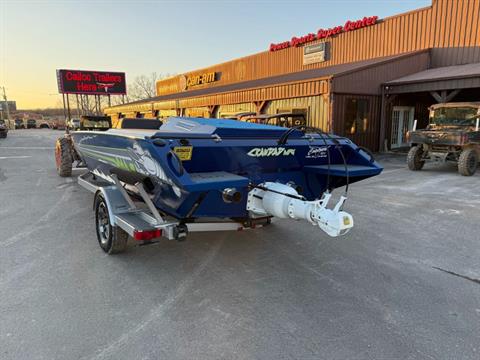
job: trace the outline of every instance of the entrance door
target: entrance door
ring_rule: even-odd
[[[404,147],[408,146],[406,135],[409,130],[412,130],[414,118],[414,107],[406,107],[394,106],[392,113],[392,124],[391,147],[392,149],[397,148]]]

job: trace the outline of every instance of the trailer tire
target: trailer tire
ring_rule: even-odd
[[[97,237],[100,246],[104,252],[110,255],[124,252],[127,248],[128,234],[120,228],[111,224],[109,214],[108,206],[103,196],[97,194],[95,202],[95,221]]]
[[[59,176],[64,177],[70,177],[72,174],[72,165],[73,161],[72,154],[71,140],[66,137],[62,137],[57,139],[55,149],[55,159],[57,172]]]
[[[466,149],[461,152],[459,157],[458,164],[458,171],[461,175],[466,176],[473,176],[476,171],[478,164],[478,157],[475,149]]]
[[[417,171],[422,169],[425,163],[425,160],[422,160],[423,152],[423,150],[421,146],[413,146],[409,151],[407,157],[407,164],[409,169],[413,171]]]

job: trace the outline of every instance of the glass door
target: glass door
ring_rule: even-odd
[[[414,116],[414,107],[406,107],[394,106],[392,113],[392,122],[391,145],[392,149],[403,147],[407,147],[408,145],[407,137],[406,136],[407,132],[411,130],[413,126]]]

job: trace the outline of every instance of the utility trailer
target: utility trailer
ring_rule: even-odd
[[[90,171],[78,176],[78,184],[94,194],[94,204],[96,232],[100,247],[109,254],[119,253],[126,250],[129,236],[140,245],[147,245],[155,243],[161,238],[181,241],[185,239],[188,233],[193,232],[218,231],[238,231],[250,228],[258,228],[270,224],[272,220],[270,216],[261,217],[248,222],[227,221],[201,222],[188,223],[162,216],[152,202],[142,183],[138,182],[133,185],[137,191],[135,196],[131,196],[124,187],[116,174],[112,174],[113,184],[96,177]]]

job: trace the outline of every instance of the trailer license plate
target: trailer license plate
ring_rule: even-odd
[[[178,147],[174,147],[174,151],[181,161],[186,161],[191,160],[193,147],[191,146],[182,146]]]

